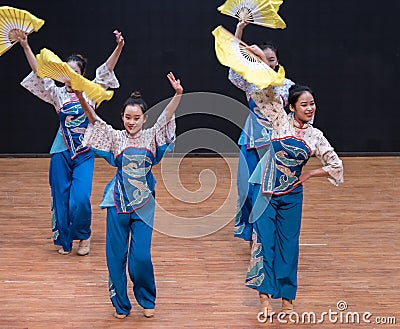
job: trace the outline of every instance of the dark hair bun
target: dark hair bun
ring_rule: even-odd
[[[131,93],[130,97],[134,99],[138,99],[141,98],[141,93],[139,91],[135,91]]]

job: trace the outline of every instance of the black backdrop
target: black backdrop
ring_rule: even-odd
[[[377,7],[376,1],[368,0],[325,1],[319,0],[285,0],[279,12],[287,24],[286,30],[274,30],[252,25],[246,28],[243,38],[248,44],[271,40],[279,46],[281,60],[290,79],[312,87],[316,93],[318,107],[315,126],[321,129],[338,152],[360,153],[365,152],[400,152],[400,138],[397,129],[400,118],[396,94],[399,90],[400,56],[399,20],[400,0],[387,0]],[[132,90],[140,89],[149,104],[154,104],[173,94],[165,75],[171,69],[182,79],[186,92],[212,92],[229,96],[245,103],[244,94],[227,81],[227,68],[220,65],[215,56],[212,30],[220,24],[234,33],[236,20],[221,14],[215,9],[225,1],[173,0],[136,1],[132,0],[104,1],[100,0],[14,1],[0,4],[25,9],[46,21],[40,32],[30,35],[30,43],[35,53],[45,46],[63,58],[74,52],[83,53],[89,60],[86,76],[93,78],[95,68],[107,58],[116,44],[112,31],[117,28],[124,33],[126,44],[116,70],[121,85],[111,101],[103,103],[99,109],[100,115],[116,127],[120,126],[119,111],[122,103]],[[16,46],[0,57],[1,120],[0,125],[1,154],[20,153],[48,153],[58,126],[57,116],[51,106],[36,98],[19,85],[23,77],[30,72],[20,45]],[[198,127],[212,126],[236,140],[241,130],[202,115],[198,120],[194,116],[178,119],[178,133]]]

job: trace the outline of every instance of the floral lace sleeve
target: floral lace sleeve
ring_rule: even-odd
[[[320,160],[323,165],[323,169],[329,174],[328,180],[336,186],[344,182],[343,175],[343,167],[342,162],[333,148],[327,140],[319,130],[317,130],[319,133],[316,144],[316,149],[315,156]]]
[[[281,97],[278,89],[271,86],[266,88],[256,91],[251,94],[251,98],[253,99],[257,106],[256,112],[257,111],[261,112],[262,116],[266,118],[272,125],[274,129],[279,130],[278,128],[284,124],[288,124],[288,117],[284,109],[281,101]]]
[[[163,146],[163,145],[172,143],[175,139],[176,124],[175,121],[175,116],[174,114],[170,121],[166,123],[166,114],[164,110],[159,117],[153,128],[155,131],[156,147]]]
[[[25,77],[21,83],[21,85],[33,94],[41,99],[46,102],[51,104],[58,110],[62,105],[62,101],[61,88],[57,87],[52,79],[46,78],[40,78],[36,73],[32,71],[27,77]]]
[[[254,92],[259,89],[258,87],[244,79],[244,78],[233,70],[229,68],[229,73],[228,78],[234,85],[245,92],[248,99],[250,98],[250,94]]]
[[[291,86],[295,84],[293,81],[287,78],[285,78],[283,83],[282,86],[277,86],[273,87],[276,88],[281,96],[282,102],[283,100],[283,104],[285,107],[288,103],[289,90]]]
[[[119,88],[120,85],[118,80],[115,75],[114,71],[109,71],[105,63],[96,69],[96,78],[92,81],[94,82],[101,85],[102,87],[106,89],[111,88]]]
[[[122,144],[119,141],[122,140],[123,136],[119,130],[115,130],[112,126],[103,121],[104,120],[99,119],[93,124],[90,123],[87,128],[82,143],[85,146],[90,147],[97,150],[105,152],[113,152],[115,155],[118,151],[115,146]]]

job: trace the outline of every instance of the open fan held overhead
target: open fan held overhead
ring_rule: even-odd
[[[42,78],[49,78],[64,83],[70,80],[71,88],[78,91],[83,91],[87,97],[95,101],[98,106],[102,101],[111,99],[114,92],[111,90],[106,90],[101,86],[85,78],[81,75],[75,72],[67,63],[62,61],[58,56],[44,47],[36,57],[37,67],[37,74]]]
[[[283,0],[227,0],[225,3],[217,8],[221,13],[234,17],[242,21],[276,29],[278,28],[283,29],[287,27],[284,21],[278,14],[279,7],[283,2]]]
[[[21,30],[27,34],[37,31],[43,26],[44,20],[38,18],[27,11],[7,6],[0,6],[0,56],[13,46],[14,44],[18,42],[16,35],[16,30]]]
[[[211,32],[215,38],[215,50],[217,57],[221,64],[229,67],[242,76],[247,81],[255,85],[260,88],[265,88],[270,85],[282,85],[285,76],[285,72],[282,65],[277,73],[257,56],[246,48],[249,46],[221,26],[219,26]]]

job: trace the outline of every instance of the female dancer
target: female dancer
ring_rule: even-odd
[[[290,88],[289,97],[289,107],[294,116],[288,116],[283,108],[279,92],[273,86],[254,92],[251,96],[260,112],[272,124],[271,149],[261,160],[250,179],[254,187],[254,206],[251,221],[254,222],[253,233],[253,243],[249,268],[246,279],[246,286],[255,289],[259,292],[263,315],[268,316],[272,310],[269,298],[282,298],[282,312],[289,313],[293,310],[293,301],[296,295],[297,287],[297,275],[299,248],[299,240],[302,212],[303,190],[302,183],[312,177],[327,177],[335,186],[343,182],[343,167],[341,161],[321,131],[308,124],[315,114],[316,108],[313,92],[308,87],[295,85]],[[303,167],[313,154],[324,164],[322,168],[302,172]]]
[[[23,49],[32,71],[21,83],[21,85],[40,98],[54,106],[58,114],[63,138],[57,137],[51,151],[52,155],[50,163],[49,178],[53,203],[53,214],[52,227],[54,244],[62,247],[57,251],[63,255],[69,254],[72,249],[73,240],[79,240],[79,246],[76,254],[83,256],[88,254],[90,250],[91,220],[91,205],[90,200],[94,162],[94,153],[88,148],[83,146],[81,142],[89,121],[85,116],[78,100],[69,83],[62,87],[57,87],[53,80],[46,78],[42,79],[36,74],[37,70],[36,59],[29,45],[27,35],[19,30],[19,42]],[[114,31],[117,44],[116,48],[104,64],[97,68],[95,82],[106,88],[119,88],[119,83],[115,76],[113,71],[124,45],[124,39],[120,32]],[[79,74],[84,75],[86,60],[80,55],[70,55],[66,61],[71,68]],[[95,103],[89,99],[90,106],[95,107]]]
[[[251,241],[253,226],[249,219],[252,209],[252,204],[253,186],[247,182],[266,149],[269,145],[270,124],[262,118],[254,114],[255,103],[250,98],[251,93],[259,89],[258,87],[253,84],[248,82],[230,68],[229,73],[229,80],[236,86],[245,92],[251,113],[248,117],[244,128],[240,136],[238,143],[240,146],[240,153],[237,178],[238,198],[238,209],[235,220],[234,236],[241,238],[246,241]],[[273,69],[277,70],[279,63],[278,49],[272,43],[265,43],[262,47],[262,51],[258,55],[265,63]],[[290,86],[294,84],[290,79],[285,78],[282,86],[276,87],[280,94],[283,105],[286,105]],[[235,37],[241,40],[244,28],[249,24],[240,20],[236,27]],[[251,45],[248,50],[253,51],[258,46]]]
[[[133,93],[124,104],[121,114],[125,130],[116,130],[97,117],[94,111],[86,102],[80,93],[77,94],[87,117],[93,125],[89,126],[83,142],[85,146],[91,147],[99,156],[103,157],[112,165],[117,167],[117,172],[113,180],[107,185],[101,207],[107,209],[106,246],[106,255],[109,274],[109,285],[110,297],[115,309],[114,317],[123,318],[130,314],[131,306],[127,293],[126,263],[128,258],[128,271],[131,279],[134,284],[133,291],[138,304],[143,308],[145,317],[152,317],[154,313],[156,291],[153,268],[150,251],[155,204],[154,197],[155,180],[151,171],[152,167],[158,163],[175,139],[175,123],[174,114],[179,104],[183,90],[179,80],[170,72],[167,76],[174,90],[175,94],[153,127],[146,129],[142,129],[147,117],[146,113],[147,107],[139,93]]]

